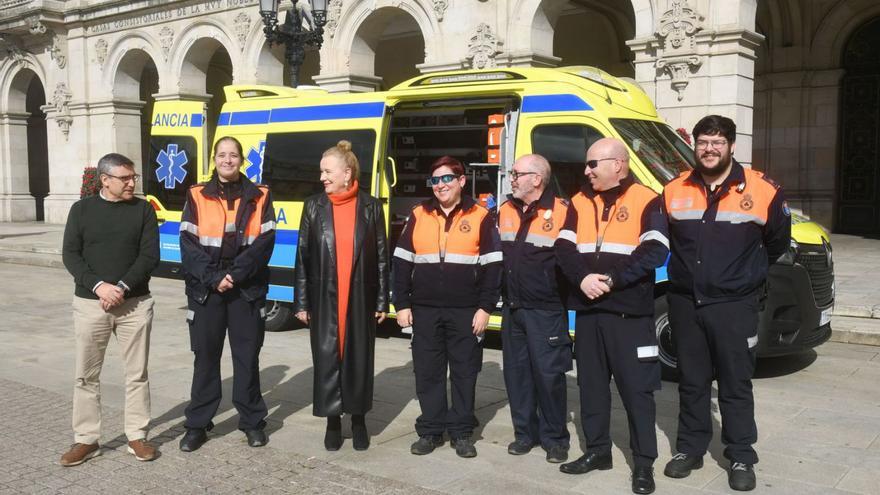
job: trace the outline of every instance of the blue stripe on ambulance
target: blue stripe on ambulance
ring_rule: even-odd
[[[594,109],[579,96],[572,94],[551,94],[549,95],[528,95],[523,98],[522,109],[523,113],[549,112],[572,111],[590,111]]]
[[[269,110],[230,112],[221,113],[218,119],[218,126],[235,125],[249,125],[326,120],[369,118],[376,118],[384,116],[385,102],[365,102],[363,103],[355,103],[298,107],[277,108]]]

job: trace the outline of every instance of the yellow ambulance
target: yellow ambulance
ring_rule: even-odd
[[[607,136],[619,137],[629,146],[631,169],[637,180],[659,192],[664,184],[692,166],[693,150],[660,118],[648,96],[633,82],[612,76],[594,67],[519,68],[447,72],[418,76],[382,93],[332,94],[323,90],[241,85],[225,87],[226,99],[211,139],[232,135],[240,140],[245,150],[243,173],[256,182],[268,184],[273,192],[278,220],[276,248],[270,263],[272,270],[267,328],[274,331],[288,326],[295,294],[292,287],[297,233],[303,199],[321,190],[318,165],[322,152],[343,138],[350,141],[361,164],[360,186],[386,203],[390,242],[395,242],[412,207],[433,194],[426,184],[429,164],[442,155],[453,155],[467,164],[468,192],[492,208],[509,193],[508,174],[515,157],[531,152],[545,156],[553,167],[553,186],[558,194],[570,197],[583,183],[585,151],[596,139]],[[794,215],[792,250],[771,270],[770,292],[761,321],[760,354],[784,354],[816,346],[830,337],[829,318],[834,299],[831,253],[828,235],[817,225]],[[178,227],[186,188],[210,176],[210,147],[204,102],[160,101],[153,108],[150,162],[144,166],[144,191],[159,216],[162,260],[157,276],[179,276]],[[674,368],[676,359],[669,332],[664,293],[666,278],[665,266],[657,269],[657,328],[663,364]],[[492,319],[491,328],[501,328],[497,315]]]

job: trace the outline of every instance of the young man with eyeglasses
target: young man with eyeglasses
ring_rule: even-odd
[[[410,447],[413,455],[427,455],[443,443],[443,434],[448,433],[457,455],[466,458],[476,457],[477,452],[471,435],[477,422],[474,412],[476,380],[482,365],[482,338],[490,316],[499,298],[502,254],[494,215],[463,192],[466,181],[463,164],[453,157],[443,156],[433,163],[428,181],[434,197],[414,207],[393,254],[393,299],[400,327],[412,327],[412,348],[417,394],[422,413],[416,421],[416,430],[420,438]],[[447,402],[447,373],[451,380],[452,407]]]
[[[664,206],[669,218],[671,255],[668,267],[670,289],[667,295],[672,336],[678,356],[680,408],[676,453],[664,470],[667,477],[684,478],[703,466],[703,457],[712,438],[711,388],[713,378],[718,381],[718,402],[722,420],[722,441],[726,446],[724,454],[730,461],[729,486],[735,490],[746,491],[754,489],[756,482],[753,466],[759,459],[752,446],[757,440],[751,379],[755,368],[758,316],[769,266],[789,248],[791,221],[781,188],[758,171],[743,167],[733,158],[737,128],[730,118],[710,114],[694,126],[696,168],[684,173],[664,187]]]
[[[509,174],[512,192],[499,211],[499,227],[504,265],[502,339],[504,377],[514,430],[514,441],[507,446],[510,455],[525,455],[535,446],[544,447],[547,462],[560,463],[568,459],[570,436],[567,426],[567,387],[565,373],[572,368],[571,343],[568,328],[568,318],[560,291],[566,283],[557,267],[554,245],[565,220],[569,202],[555,195],[550,185],[552,167],[542,155],[524,155],[515,161]]]
[[[149,289],[150,274],[159,262],[159,249],[157,219],[154,211],[147,202],[134,196],[135,186],[139,178],[130,159],[120,154],[112,153],[100,158],[97,168],[102,187],[98,195],[82,199],[71,207],[64,232],[62,253],[65,266],[74,278],[75,290],[73,309],[76,372],[73,399],[73,415],[74,445],[61,457],[60,464],[65,467],[78,465],[101,453],[99,443],[101,428],[100,375],[106,349],[112,334],[116,335],[125,364],[125,393],[124,428],[128,443],[127,450],[142,462],[157,458],[157,450],[146,441],[150,416],[150,393],[147,367],[153,310],[153,303]]]
[[[653,463],[657,456],[654,391],[660,388],[660,368],[654,324],[654,296],[655,268],[663,263],[668,253],[667,227],[659,196],[651,189],[635,182],[629,171],[627,146],[615,138],[602,138],[587,150],[585,174],[590,184],[572,198],[564,226],[556,243],[557,254],[562,270],[573,285],[567,308],[576,310],[575,345],[582,422],[587,448],[586,453],[577,460],[560,466],[562,473],[582,474],[595,470],[612,469],[610,426],[611,398],[609,384],[613,376],[627,414],[634,467],[630,487],[635,494],[646,494],[654,492]]]

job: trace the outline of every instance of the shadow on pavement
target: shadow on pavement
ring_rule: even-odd
[[[817,358],[817,354],[815,350],[811,349],[801,353],[783,356],[758,359],[754,376],[755,379],[774,378],[795,373],[804,369],[811,365]]]

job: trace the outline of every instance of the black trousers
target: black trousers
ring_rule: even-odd
[[[635,466],[651,466],[658,455],[655,425],[656,408],[654,400],[654,391],[660,389],[661,368],[658,358],[658,349],[652,316],[633,317],[601,312],[579,312],[576,317],[575,355],[577,360],[577,372],[580,391],[581,416],[587,447],[587,453],[611,453],[610,425],[611,397],[609,384],[612,375],[627,414],[630,437],[630,445]]]
[[[218,408],[221,398],[221,386],[220,363],[225,337],[228,330],[233,366],[233,403],[239,414],[239,430],[264,429],[267,409],[260,390],[259,354],[264,338],[264,301],[249,302],[242,298],[236,289],[222,294],[211,293],[203,305],[189,297],[188,301],[188,318],[191,347],[194,354],[194,368],[190,402],[185,411],[187,428],[207,428]]]
[[[752,464],[757,463],[758,457],[752,446],[757,440],[757,429],[754,417],[754,403],[751,379],[755,369],[755,352],[759,307],[758,296],[752,296],[746,299],[697,307],[693,299],[687,296],[671,293],[667,295],[672,333],[678,356],[680,408],[678,433],[676,448],[678,452],[699,456],[705,453],[712,438],[711,389],[713,377],[717,378],[719,407],[722,419],[722,441],[726,446],[724,455],[733,462]]]
[[[422,306],[413,306],[413,322],[412,351],[416,384],[416,391],[422,414],[416,419],[416,430],[419,436],[432,435],[441,435],[446,431],[452,439],[471,435],[474,428],[478,423],[474,414],[475,390],[478,373],[481,369],[483,353],[481,345],[473,334],[472,323],[476,308],[446,308]],[[447,368],[451,382],[452,406],[448,407],[447,394]]]
[[[504,375],[516,440],[541,445],[546,449],[555,446],[568,447],[570,438],[566,423],[567,397],[566,372],[572,369],[571,340],[568,330],[568,319],[566,310],[514,309],[504,306],[501,337],[502,336]]]

